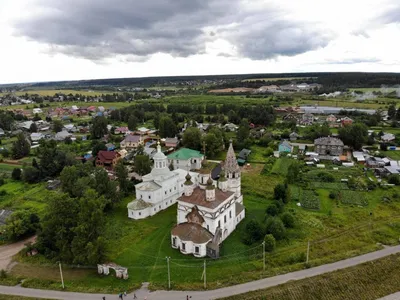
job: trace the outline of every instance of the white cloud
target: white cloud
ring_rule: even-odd
[[[0,0],[0,83],[67,80],[101,78],[211,74],[305,72],[316,71],[326,72],[337,71],[399,72],[400,68],[400,44],[396,42],[400,33],[400,18],[396,12],[400,7],[398,0],[338,0],[334,1],[306,0],[301,1],[291,0],[286,1],[270,0],[243,0],[238,3],[239,9],[233,17],[231,10],[227,16],[216,12],[220,21],[202,26],[203,37],[195,40],[194,44],[187,43],[181,48],[189,54],[182,55],[174,51],[162,53],[156,51],[146,56],[120,53],[110,54],[112,40],[102,40],[104,47],[99,50],[79,47],[73,50],[80,53],[75,56],[73,51],[67,51],[64,46],[35,40],[19,34],[15,24],[28,19],[47,8],[39,5],[37,0]],[[169,51],[172,39],[176,38],[174,31],[170,28],[164,33],[169,35],[168,40],[165,36],[152,46]],[[97,54],[101,59],[91,60],[82,55],[86,51]],[[147,51],[145,40],[141,39],[136,42]],[[120,31],[119,35],[127,35],[132,41],[129,31]],[[195,51],[194,45],[203,47],[204,51]],[[102,55],[101,50],[107,45],[107,55]],[[176,17],[172,24],[180,25]],[[214,5],[214,9],[219,10],[224,8]]]

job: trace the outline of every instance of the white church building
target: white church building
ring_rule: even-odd
[[[185,177],[187,174],[187,170],[177,169],[173,171],[169,170],[168,158],[162,153],[160,144],[157,145],[157,153],[153,156],[154,164],[152,172],[142,177],[143,182],[135,185],[136,193],[136,199],[127,205],[128,211],[128,217],[134,219],[142,219],[154,215],[160,211],[163,210],[176,203],[177,198],[181,196],[184,192],[184,187]],[[196,185],[200,179],[201,181],[199,174],[195,172],[189,172],[190,176]]]
[[[177,249],[184,254],[192,254],[197,257],[202,257],[209,256],[215,258],[219,258],[219,245],[223,241],[235,230],[237,225],[245,218],[245,210],[243,204],[243,197],[241,193],[241,174],[231,142],[218,182],[211,179],[211,174],[202,172],[197,177],[193,177],[191,173],[187,173],[183,185],[183,195],[178,198],[177,217],[177,225],[171,230],[171,239],[172,247]]]

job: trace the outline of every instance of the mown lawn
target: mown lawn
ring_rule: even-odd
[[[296,281],[289,282],[278,286],[224,298],[220,298],[227,300],[279,300],[283,299],[302,300],[314,300],[318,299],[331,300],[353,299],[374,300],[399,291],[400,279],[400,269],[397,267],[400,262],[400,255],[398,254],[356,266],[317,276]]]

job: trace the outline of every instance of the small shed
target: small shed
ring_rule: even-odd
[[[291,153],[293,149],[293,146],[286,140],[284,140],[280,145],[279,143],[278,150],[280,152],[284,152]]]
[[[239,154],[238,157],[237,161],[239,165],[244,165],[246,162],[248,158],[251,153],[251,150],[247,149],[242,149]]]

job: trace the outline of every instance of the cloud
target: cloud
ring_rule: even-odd
[[[102,60],[120,55],[128,56],[130,61],[142,61],[157,53],[165,53],[177,57],[185,57],[206,53],[206,44],[221,38],[227,41],[236,49],[237,55],[255,60],[272,58],[278,56],[291,56],[325,46],[332,37],[331,33],[315,24],[289,18],[279,7],[269,2],[265,3],[255,0],[254,3],[261,3],[256,11],[246,0],[146,0],[142,1],[120,0],[38,0],[34,3],[35,13],[14,22],[15,35],[22,36],[41,43],[50,45],[49,51],[92,60]]]

